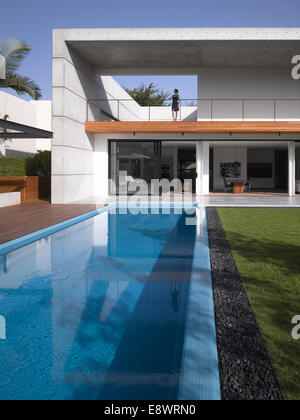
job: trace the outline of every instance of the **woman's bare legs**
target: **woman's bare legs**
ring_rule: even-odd
[[[173,121],[175,121],[173,122],[178,121],[178,111],[172,111]]]

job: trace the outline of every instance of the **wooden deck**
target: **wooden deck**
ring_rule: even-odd
[[[96,205],[51,205],[45,202],[45,203],[38,202],[29,204],[0,208],[0,245],[6,242],[42,229],[78,216],[96,209]]]
[[[97,134],[122,133],[122,134],[131,133],[155,133],[176,134],[174,133],[197,134],[201,133],[204,134],[265,134],[280,133],[287,134],[300,134],[300,121],[278,121],[274,122],[270,121],[252,121],[248,122],[228,121],[219,121],[209,122],[205,121],[185,122],[140,122],[136,121],[126,122],[117,122],[86,122],[85,125],[86,132]]]

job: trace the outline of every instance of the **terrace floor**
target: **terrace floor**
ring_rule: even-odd
[[[93,204],[83,205],[51,205],[46,202],[39,201],[21,205],[0,208],[0,244],[7,242],[39,230],[81,215],[90,211],[94,211],[97,206]]]

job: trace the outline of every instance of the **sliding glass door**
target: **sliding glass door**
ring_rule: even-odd
[[[151,191],[151,181],[164,179],[170,181],[179,178],[183,184],[186,180],[191,180],[192,184],[192,192],[195,192],[196,178],[196,148],[195,144],[186,142],[166,141],[124,141],[110,141],[109,145],[110,167],[109,171],[110,187],[110,194],[125,195],[129,193],[127,188],[129,184],[136,192],[135,185],[138,189],[139,180],[144,180],[143,190],[149,194]],[[148,191],[145,190],[145,183],[148,187]]]
[[[109,149],[110,157],[110,194],[125,194],[126,187],[124,183],[134,182],[141,179],[147,183],[148,187],[148,194],[150,191],[152,179],[158,179],[159,177],[161,150],[161,141],[134,141],[111,141]],[[127,173],[126,178],[124,178],[124,173]]]

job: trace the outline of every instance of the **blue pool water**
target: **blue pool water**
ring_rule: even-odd
[[[111,214],[107,211],[23,247],[0,256],[0,315],[6,319],[6,340],[0,340],[0,399],[177,399],[220,399],[220,393],[213,304],[205,214],[205,210],[197,210],[197,224],[193,215],[180,214],[174,209],[167,215],[160,209],[157,214]]]

